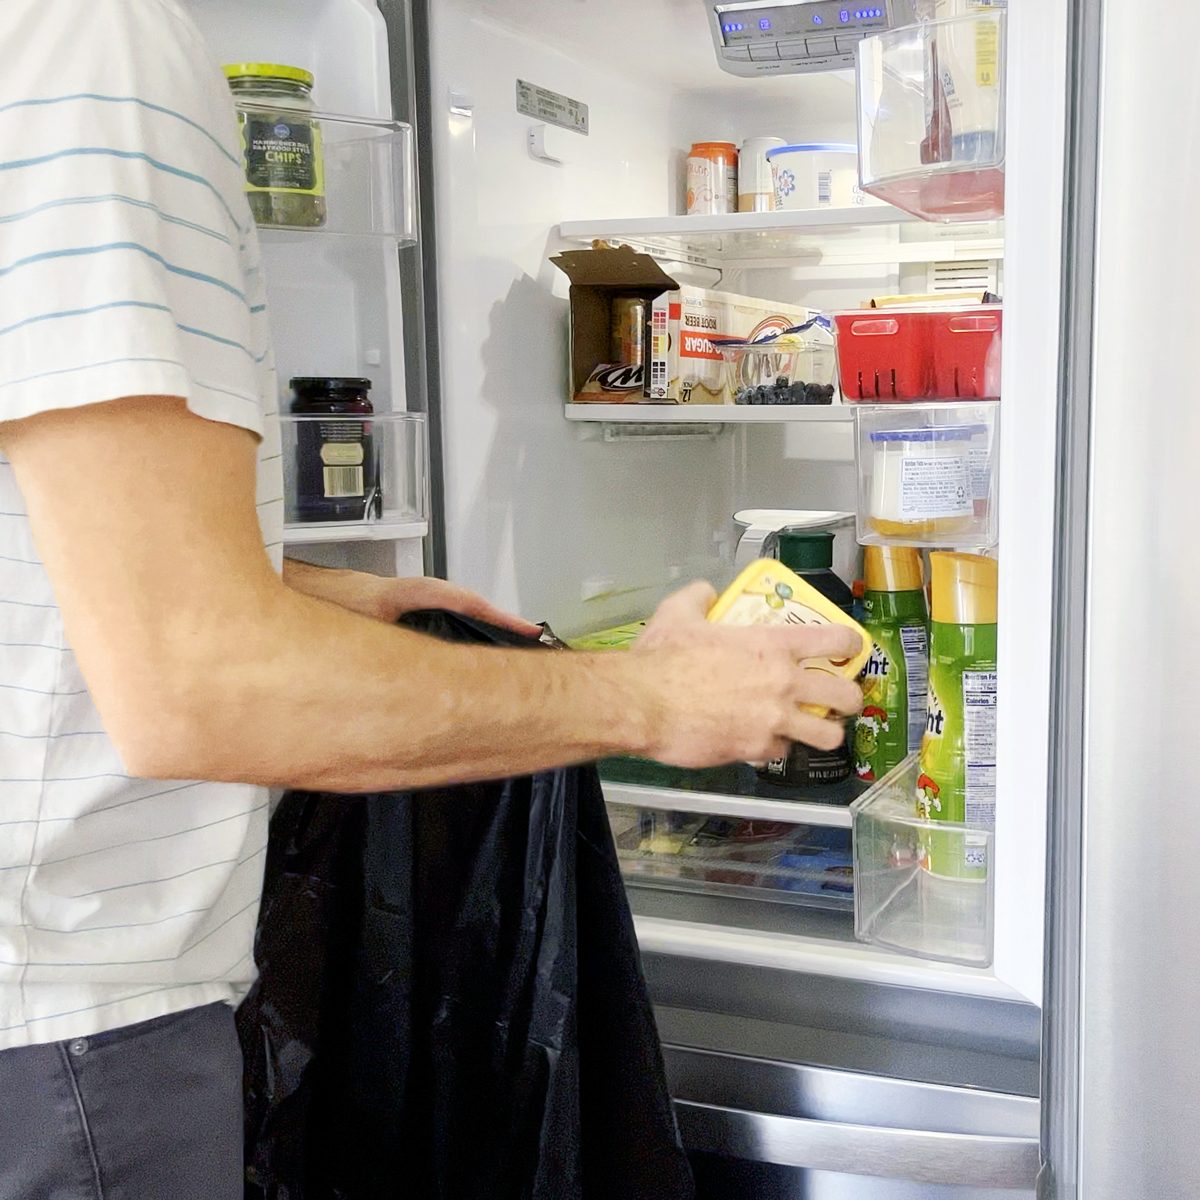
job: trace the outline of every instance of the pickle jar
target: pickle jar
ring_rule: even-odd
[[[298,377],[290,380],[294,398],[291,407],[295,428],[295,495],[291,498],[295,519],[301,522],[357,521],[378,518],[383,508],[379,479],[379,448],[371,419],[374,409],[369,396],[371,383],[368,379],[337,377]]]
[[[312,118],[314,74],[302,68],[278,64],[242,63],[223,67],[239,109],[249,206],[258,225],[288,228],[316,228],[325,225],[327,214],[322,136],[319,122]]]

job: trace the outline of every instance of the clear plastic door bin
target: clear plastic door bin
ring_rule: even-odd
[[[893,544],[934,548],[985,549],[996,545],[998,533],[998,430],[1000,405],[996,402],[973,404],[923,404],[856,407],[856,456],[859,479],[858,541],[865,545]]]
[[[322,525],[419,523],[427,520],[427,444],[424,414],[377,414],[369,416],[287,415],[281,416],[286,523],[311,529]]]
[[[1004,214],[1005,104],[1005,11],[995,7],[970,15],[912,25],[865,38],[859,44],[857,69],[861,184],[864,190],[924,219],[939,221],[995,219]]]
[[[994,836],[991,831],[957,823],[923,820],[917,815],[916,786],[920,768],[915,754],[853,805],[856,935],[860,940],[924,958],[978,967],[989,966],[993,958]]]

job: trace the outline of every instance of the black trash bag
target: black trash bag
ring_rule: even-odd
[[[493,783],[364,798],[288,793],[273,818],[256,955],[261,975],[237,1016],[246,1060],[247,1200],[691,1200],[694,1184],[679,1140],[632,924],[596,772],[590,766]],[[427,612],[405,622],[447,640],[530,647],[525,639],[458,616]]]

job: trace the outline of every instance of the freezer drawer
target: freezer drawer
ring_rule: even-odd
[[[1039,1164],[1039,1102],[1027,1097],[752,1058],[668,1045],[665,1054],[682,1134],[696,1162],[704,1194],[729,1200],[768,1196],[819,1200],[960,1197],[964,1200],[1032,1195]]]

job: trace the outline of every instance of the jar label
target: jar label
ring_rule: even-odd
[[[278,114],[266,115],[247,114],[243,119],[247,182],[249,191],[277,191],[323,196],[325,191],[320,129],[315,123],[304,119],[286,120]]]

